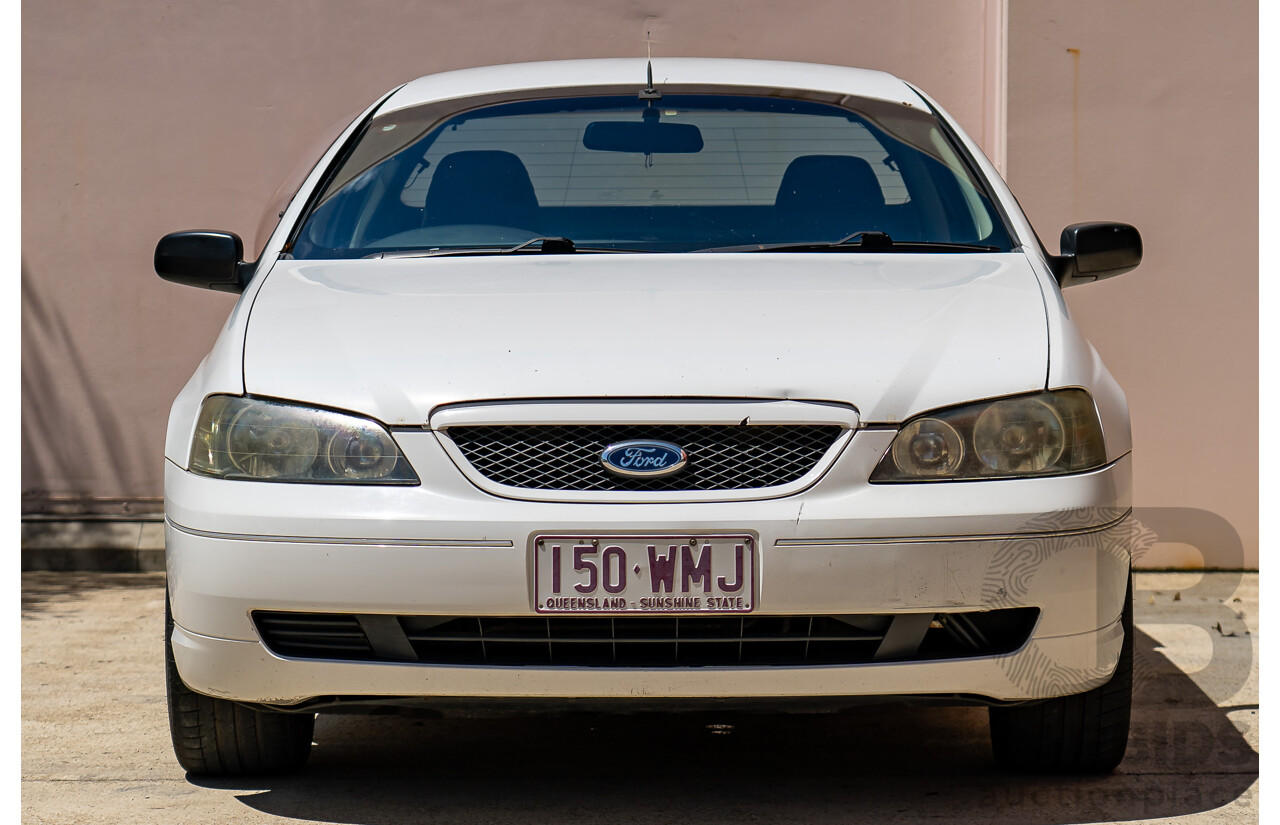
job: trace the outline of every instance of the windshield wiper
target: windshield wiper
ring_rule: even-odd
[[[711,247],[693,251],[700,252],[718,252],[833,251],[930,251],[995,252],[1002,251],[998,246],[932,241],[894,241],[887,233],[876,231],[859,231],[833,242],[792,242]]]
[[[606,247],[580,247],[568,238],[556,236],[534,238],[514,246],[498,245],[485,245],[449,248],[441,247],[427,249],[390,251],[375,253],[365,258],[384,259],[455,256],[522,254],[622,253],[639,252],[650,250],[621,249]]]

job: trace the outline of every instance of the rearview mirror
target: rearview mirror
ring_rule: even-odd
[[[1063,230],[1060,240],[1061,254],[1053,260],[1058,281],[1063,288],[1113,277],[1132,270],[1140,264],[1143,252],[1141,237],[1137,229],[1129,224],[1107,222],[1071,224]]]
[[[249,269],[243,262],[243,242],[235,233],[202,230],[171,233],[163,237],[157,245],[154,255],[154,267],[160,278],[177,283],[219,291],[241,293],[248,280]]]
[[[583,144],[587,149],[601,151],[651,154],[697,153],[705,146],[699,129],[696,125],[661,122],[650,117],[641,122],[627,121],[597,121],[589,123],[584,133]]]

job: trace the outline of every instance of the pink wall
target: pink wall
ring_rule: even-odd
[[[150,268],[155,241],[168,230],[228,228],[252,243],[262,206],[316,135],[394,85],[432,71],[523,60],[644,54],[646,29],[652,31],[654,55],[722,56],[804,60],[884,69],[917,83],[943,104],[999,161],[1008,75],[1008,170],[1011,182],[1052,250],[1060,227],[1075,219],[1128,219],[1145,232],[1148,262],[1134,274],[1067,293],[1071,307],[1128,391],[1135,416],[1139,506],[1199,506],[1228,517],[1257,559],[1256,135],[1256,6],[1235,0],[1210,7],[1190,2],[1040,0],[1010,3],[1007,68],[1003,56],[1001,0],[801,0],[662,0],[414,2],[410,0],[178,3],[157,0],[45,1],[23,3],[22,482],[25,508],[47,507],[50,499],[161,496],[163,430],[169,402],[203,356],[234,299],[161,282]]]
[[[1258,564],[1258,87],[1257,4],[1251,0],[1226,0],[1211,4],[1157,0],[1041,0],[1010,3],[1008,180],[1049,250],[1057,252],[1059,231],[1072,221],[1117,220],[1137,225],[1144,237],[1144,262],[1138,270],[1113,280],[1066,290],[1068,306],[1128,394],[1133,420],[1136,506],[1194,508],[1223,516],[1242,537],[1247,565]],[[1239,566],[1226,540],[1205,547],[1163,546],[1143,558],[1148,565],[1199,565]]]
[[[882,68],[923,84],[977,135],[983,134],[985,0],[959,2],[850,0],[781,4],[771,0],[614,2],[414,2],[410,0],[179,3],[145,0],[86,3],[75,0],[40,0],[23,6],[23,293],[22,486],[28,509],[51,497],[152,497],[161,495],[163,431],[169,404],[212,342],[234,299],[161,282],[150,267],[154,244],[165,232],[191,227],[235,230],[251,245],[264,203],[317,134],[397,84],[430,72],[485,64],[556,58],[643,55],[646,29],[653,31],[653,55],[724,56],[804,60]]]

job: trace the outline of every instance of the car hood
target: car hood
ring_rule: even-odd
[[[900,421],[922,410],[988,397],[1044,388],[1048,356],[1045,305],[1037,279],[1023,254],[878,254],[852,253],[763,253],[522,255],[276,263],[255,297],[245,339],[244,374],[246,392],[364,413],[392,425],[424,424],[436,406],[463,401],[539,398],[680,397],[821,400],[853,404],[864,423]]]

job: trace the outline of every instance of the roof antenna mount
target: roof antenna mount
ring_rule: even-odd
[[[647,60],[647,86],[639,92],[638,99],[643,100],[650,101],[649,106],[652,106],[652,101],[659,100],[662,98],[662,93],[654,88],[652,66],[651,31],[646,30]]]

